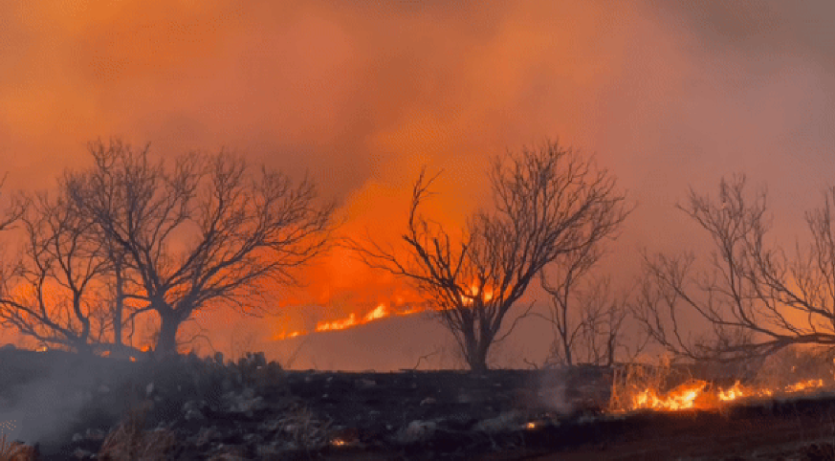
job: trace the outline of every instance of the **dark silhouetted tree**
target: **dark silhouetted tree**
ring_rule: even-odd
[[[111,255],[117,255],[123,279],[136,281],[118,295],[119,302],[131,306],[129,320],[146,311],[156,312],[161,320],[155,350],[164,355],[176,353],[178,328],[197,311],[211,304],[228,305],[253,314],[262,306],[271,286],[295,283],[293,270],[307,263],[325,248],[331,225],[333,205],[318,205],[315,187],[308,179],[294,185],[284,174],[263,168],[256,173],[251,172],[242,159],[222,152],[215,155],[184,154],[165,161],[152,161],[148,147],[138,151],[119,141],[90,143],[89,149],[96,164],[89,171],[68,175],[67,183],[79,212],[98,227]]]
[[[627,337],[626,324],[630,312],[626,294],[614,292],[611,286],[611,278],[589,278],[584,270],[591,269],[568,263],[565,267],[558,263],[559,273],[546,276],[543,271],[543,287],[551,295],[551,306],[547,320],[551,323],[554,331],[554,337],[546,365],[565,365],[588,364],[602,366],[612,366],[619,355],[628,359],[632,358],[641,352],[647,344],[647,335],[637,335],[631,340]]]
[[[84,219],[65,194],[58,193],[54,198],[42,193],[29,198],[21,220],[24,233],[24,242],[20,257],[2,265],[0,276],[2,287],[0,294],[0,321],[46,346],[64,348],[83,353],[92,353],[91,343],[100,341],[109,322],[107,309],[102,305],[101,284],[96,282],[109,264],[101,251],[101,242],[96,240],[91,230],[94,225]]]
[[[507,337],[524,314],[518,316],[502,331],[502,326],[510,310],[522,296],[535,276],[547,265],[563,255],[593,245],[609,233],[602,228],[614,227],[625,218],[624,196],[617,191],[614,177],[604,170],[597,170],[592,161],[553,141],[537,149],[526,149],[494,159],[490,176],[494,200],[492,208],[471,214],[457,242],[443,227],[423,217],[419,212],[421,205],[428,196],[435,177],[427,179],[422,172],[414,187],[407,228],[401,248],[381,245],[370,238],[363,243],[351,240],[350,244],[369,267],[380,268],[412,281],[427,300],[436,307],[439,319],[454,336],[469,367],[476,372],[487,369],[489,347]]]
[[[656,341],[674,353],[688,358],[724,361],[766,356],[791,345],[835,345],[835,205],[835,187],[826,191],[822,206],[807,213],[806,221],[811,233],[811,243],[805,248],[798,243],[795,258],[789,258],[780,247],[768,243],[767,235],[770,225],[767,218],[766,193],[762,191],[752,195],[746,193],[744,175],[721,181],[717,200],[690,191],[688,202],[678,207],[707,233],[715,247],[704,266],[697,266],[694,254],[668,255],[644,255],[645,276],[634,310],[646,329]],[[708,330],[698,335],[691,326],[699,318]]]

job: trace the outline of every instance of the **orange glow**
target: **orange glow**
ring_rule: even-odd
[[[659,394],[655,389],[647,389],[639,393],[633,397],[632,404],[632,409],[647,409],[673,411],[694,408],[697,397],[701,396],[708,382],[697,380],[693,381],[683,384],[664,394]]]
[[[663,394],[655,389],[646,389],[639,392],[632,397],[630,410],[640,410],[645,409],[661,411],[677,411],[691,409],[700,409],[704,410],[715,409],[721,405],[747,398],[768,398],[778,395],[784,395],[824,388],[824,381],[820,379],[809,379],[779,388],[773,388],[761,387],[757,388],[745,386],[738,381],[732,386],[726,389],[720,388],[713,389],[708,382],[700,380],[693,380],[685,383]]]
[[[625,224],[623,237],[600,273],[633,274],[638,260],[630,252],[645,242],[678,248],[682,239],[691,242],[690,225],[667,212],[686,184],[700,191],[719,165],[732,171],[754,164],[760,182],[776,180],[796,197],[817,196],[805,170],[786,168],[796,163],[816,173],[828,171],[816,154],[799,163],[781,153],[780,145],[798,133],[810,134],[806,151],[813,153],[830,141],[824,125],[832,104],[808,109],[818,91],[829,95],[829,66],[819,64],[818,47],[799,48],[790,60],[788,47],[808,47],[811,40],[783,40],[799,23],[792,7],[772,6],[781,24],[776,42],[769,38],[770,13],[750,22],[743,7],[714,8],[702,17],[700,8],[657,7],[661,2],[333,2],[322,0],[295,2],[64,0],[56,2],[0,1],[0,151],[8,181],[1,193],[52,187],[64,168],[81,168],[92,164],[84,143],[99,137],[122,136],[135,146],[151,143],[153,155],[163,158],[192,150],[212,152],[225,145],[257,165],[279,168],[296,178],[307,169],[324,200],[336,203],[344,223],[335,233],[358,239],[370,233],[378,243],[398,245],[406,223],[412,183],[424,165],[430,173],[444,171],[424,212],[456,238],[470,211],[491,206],[487,166],[491,157],[552,136],[599,156],[600,165],[612,170],[640,208]],[[282,340],[357,327],[367,323],[427,311],[414,301],[420,297],[395,276],[370,269],[344,248],[336,247],[298,271],[299,287],[275,287],[276,298],[258,306],[284,317],[279,321],[247,324],[247,332],[232,328],[240,315],[226,308],[201,324],[214,345],[227,348],[227,335]],[[514,336],[523,340],[507,357],[548,352],[524,321]],[[774,42],[787,46],[768,73],[749,73]],[[472,290],[456,302],[466,305],[501,297],[503,293]],[[670,159],[670,151],[704,152],[684,169]],[[795,210],[797,202],[778,192],[777,206]],[[425,345],[443,341],[441,336],[425,338]],[[307,306],[321,308],[305,318]],[[740,70],[728,79],[726,68]]]
[[[333,330],[342,330],[347,328],[353,326],[357,325],[356,316],[354,313],[351,313],[349,317],[344,319],[336,320],[329,322],[321,322],[317,323],[316,330],[317,332]]]
[[[424,312],[428,309],[426,306],[415,303],[396,308],[387,307],[386,303],[377,303],[375,308],[363,314],[356,312],[351,312],[341,318],[319,321],[312,330],[312,332],[320,332],[339,331],[355,327],[394,316],[407,316]],[[462,303],[466,306],[472,306],[475,300],[481,298],[481,302],[488,302],[493,299],[493,292],[490,288],[483,291],[483,295],[479,293],[479,288],[473,284],[462,296]],[[294,338],[312,333],[305,329],[288,330],[286,329],[272,335],[271,339],[279,341]],[[401,293],[392,297],[396,300],[395,306],[405,299]]]
[[[493,299],[494,293],[492,289],[486,288],[483,293],[483,295],[479,293],[479,288],[475,285],[471,285],[469,289],[464,292],[461,296],[461,301],[464,306],[472,306],[476,300],[480,298],[482,303],[487,303]]]
[[[361,319],[358,320],[356,314],[352,313],[346,318],[329,321],[318,322],[314,331],[321,332],[335,330],[340,330],[364,324],[389,317],[393,314],[385,305],[381,303],[373,310],[364,315]],[[286,336],[291,337],[298,336],[301,332],[295,332]],[[395,313],[399,315],[405,315],[402,313]],[[416,310],[408,313],[419,312]]]
[[[339,331],[395,316],[407,316],[423,312],[427,309],[413,305],[405,308],[397,309],[388,308],[384,303],[380,303],[372,310],[359,317],[356,313],[351,313],[345,317],[332,320],[318,322],[312,332],[318,332]],[[301,329],[289,331],[285,330],[273,335],[272,340],[282,341],[280,340],[290,339],[309,334],[311,332]]]
[[[738,399],[744,397],[748,394],[747,390],[742,386],[740,381],[736,381],[734,385],[730,388],[725,390],[720,389],[718,396],[721,401],[730,401]]]
[[[814,389],[823,387],[823,380],[819,379],[815,380],[811,378],[810,380],[802,381],[789,386],[786,388],[786,392],[798,392],[803,391],[809,389]]]
[[[372,311],[367,314],[364,318],[364,322],[369,322],[375,320],[384,318],[389,315],[387,308],[382,304],[380,304]]]

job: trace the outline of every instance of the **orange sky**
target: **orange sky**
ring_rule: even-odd
[[[788,224],[776,228],[787,236],[803,231],[795,225],[833,175],[835,40],[823,19],[834,13],[828,2],[692,2],[526,1],[501,3],[421,1],[376,2],[176,0],[153,2],[134,0],[11,0],[0,2],[0,163],[9,174],[8,188],[49,187],[63,168],[85,166],[87,140],[118,135],[138,145],[149,141],[158,154],[226,147],[299,176],[307,170],[321,185],[323,196],[339,201],[346,234],[370,229],[382,240],[395,239],[404,222],[410,185],[422,165],[444,170],[431,211],[443,221],[454,223],[488,197],[483,173],[486,161],[498,153],[553,136],[596,156],[600,164],[611,169],[638,205],[605,268],[625,279],[633,276],[638,247],[678,248],[696,232],[671,207],[691,186],[711,192],[721,175],[746,171],[754,184],[768,184],[775,215]],[[296,290],[291,298],[325,306],[307,310],[309,319],[292,309],[272,326],[302,325],[357,310],[365,312],[404,289],[399,283],[336,252],[308,271],[306,290]],[[212,312],[205,321],[221,330],[238,321]]]

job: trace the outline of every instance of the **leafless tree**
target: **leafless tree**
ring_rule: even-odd
[[[495,158],[490,176],[494,198],[493,208],[472,214],[459,239],[451,235],[441,226],[419,214],[420,206],[430,194],[430,187],[437,176],[427,179],[423,172],[415,184],[403,247],[385,246],[370,239],[361,243],[352,240],[350,244],[369,267],[380,268],[411,280],[426,299],[436,306],[439,319],[453,335],[469,367],[474,371],[486,370],[489,347],[507,337],[524,314],[516,317],[509,327],[502,330],[503,323],[510,309],[517,303],[540,270],[563,254],[591,245],[606,235],[598,229],[599,223],[622,220],[626,213],[623,208],[624,196],[616,191],[614,177],[604,170],[597,170],[592,161],[553,141],[537,149],[522,148],[521,153]]]
[[[132,306],[129,319],[151,310],[160,316],[160,330],[155,348],[158,355],[176,353],[178,327],[196,311],[212,303],[228,305],[248,313],[257,313],[271,287],[295,283],[293,269],[305,264],[325,248],[331,225],[332,205],[317,206],[317,192],[311,181],[306,179],[295,185],[283,174],[262,168],[257,174],[252,174],[242,159],[223,152],[215,155],[186,154],[175,157],[171,162],[151,160],[148,146],[140,150],[116,140],[108,143],[94,142],[88,146],[96,165],[89,171],[68,175],[67,181],[76,205],[84,216],[97,225],[122,259],[123,269],[137,280],[139,287],[121,292],[121,299]]]
[[[769,244],[767,235],[770,225],[767,217],[766,194],[763,190],[751,196],[745,192],[745,176],[736,176],[720,182],[718,201],[691,191],[687,204],[678,206],[709,235],[715,247],[705,268],[697,268],[694,254],[644,256],[645,276],[634,311],[653,338],[672,352],[688,358],[727,361],[768,355],[792,345],[835,345],[835,234],[833,219],[835,212],[835,187],[826,190],[823,206],[807,213],[806,220],[811,232],[811,244],[806,248],[797,243],[795,258],[788,258],[782,248]],[[697,336],[684,326],[700,319],[708,326],[708,332]]]
[[[2,266],[2,289],[0,293],[0,322],[50,347],[62,347],[85,353],[91,353],[91,342],[100,341],[108,320],[106,311],[101,304],[100,287],[95,283],[108,263],[100,252],[101,244],[90,237],[91,223],[85,222],[66,195],[59,194],[54,199],[42,192],[27,200],[28,206],[21,219],[25,236],[20,258]]]
[[[558,277],[542,275],[544,289],[551,295],[551,307],[547,319],[554,329],[554,338],[546,365],[562,365],[589,364],[601,366],[612,366],[619,354],[628,360],[633,358],[643,350],[649,338],[645,335],[637,335],[631,343],[625,328],[630,313],[626,294],[613,292],[610,278],[591,278],[581,286],[574,277],[579,276],[576,266],[570,266]]]

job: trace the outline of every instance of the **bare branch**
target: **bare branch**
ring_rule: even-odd
[[[452,333],[472,370],[486,369],[488,352],[510,310],[524,294],[533,278],[547,265],[567,253],[576,252],[612,235],[631,210],[624,205],[625,197],[616,191],[615,179],[604,170],[597,170],[592,161],[554,142],[549,142],[537,149],[524,148],[519,154],[509,154],[494,161],[490,176],[494,195],[493,208],[472,214],[455,238],[441,226],[420,214],[420,206],[431,195],[430,188],[438,175],[428,178],[423,170],[414,186],[407,224],[401,247],[385,246],[368,237],[363,243],[348,239],[347,244],[368,267],[381,269],[409,280],[424,297],[435,306],[439,320]],[[509,330],[519,321],[518,316]]]

